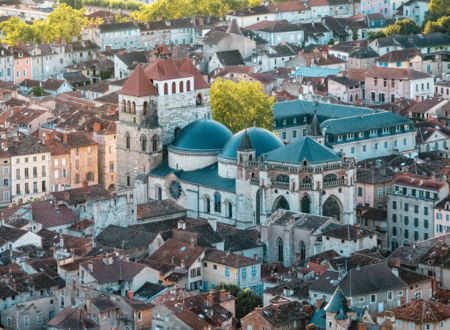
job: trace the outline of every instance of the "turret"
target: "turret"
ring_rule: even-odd
[[[247,129],[246,128],[237,152],[237,161],[239,165],[243,165],[246,162],[250,161],[254,161],[256,157],[256,151],[251,142]]]

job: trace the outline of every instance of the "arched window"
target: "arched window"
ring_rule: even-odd
[[[249,153],[249,161],[252,161],[252,157],[253,158],[251,153],[250,155]]]
[[[305,260],[306,256],[306,247],[304,242],[302,240],[299,245],[299,251],[301,260]]]
[[[196,105],[201,105],[202,103],[202,96],[200,92],[198,95],[197,93],[196,101]]]
[[[148,103],[146,100],[143,104],[143,114],[144,116],[147,115],[148,111]]]
[[[308,195],[305,195],[301,200],[301,212],[304,213],[310,213],[311,204],[311,200]]]
[[[132,105],[132,113],[135,114],[136,114],[136,104],[133,100]]]
[[[215,193],[214,196],[214,211],[218,213],[221,213],[221,195],[219,193]]]
[[[159,149],[158,148],[159,140],[157,135],[154,135],[151,140],[152,144],[152,151],[155,152]]]
[[[131,104],[129,100],[127,103],[127,112],[130,113],[131,113]]]
[[[127,184],[127,186],[130,186],[131,184],[131,180],[129,174],[126,178]]]
[[[332,182],[337,180],[337,176],[334,174],[329,174],[325,176],[323,180],[323,182]]]
[[[131,141],[131,139],[129,133],[126,133],[125,139],[126,141],[125,140],[126,144],[126,149],[130,149]]]
[[[309,184],[307,183],[312,183],[311,177],[309,176],[305,176],[304,178],[303,176],[302,183]]]
[[[186,84],[186,90],[189,91],[190,91],[191,87],[191,84],[189,79]]]
[[[162,188],[158,186],[156,189],[156,199],[158,200],[162,200]]]
[[[278,260],[279,262],[283,262],[284,260],[284,254],[283,252],[284,248],[283,244],[283,240],[279,237],[277,242],[278,254]]]
[[[168,84],[166,83],[164,83],[164,94],[168,94]]]
[[[147,150],[147,137],[146,139],[145,135],[142,135],[140,140],[141,146],[141,150],[142,152],[146,152]]]
[[[126,101],[124,100],[122,100],[122,112],[126,112]]]
[[[350,95],[350,102],[353,102],[353,95]]]
[[[175,94],[176,92],[176,84],[174,81],[172,84],[172,94]]]
[[[209,197],[205,197],[204,200],[204,212],[206,213],[210,213],[211,211],[211,206],[210,204],[211,202]]]
[[[232,218],[233,213],[232,210],[232,203],[230,201],[226,201],[225,203],[226,211],[226,217],[231,218]]]
[[[179,85],[179,90],[180,94],[182,92],[184,92],[184,84],[182,80]]]
[[[277,175],[276,180],[278,182],[290,183],[289,182],[289,176],[284,174],[279,174],[281,175]]]

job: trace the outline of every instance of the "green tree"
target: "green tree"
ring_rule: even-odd
[[[381,38],[386,37],[386,34],[381,30],[377,31],[369,31],[368,34],[368,40],[370,41],[374,40],[378,38]]]
[[[394,23],[395,24],[390,25],[383,30],[383,31],[387,37],[393,34],[399,34],[404,35],[417,34],[421,32],[421,28],[416,23],[416,22],[411,19],[402,19],[404,20],[399,20]]]
[[[31,95],[38,97],[48,95],[48,94],[44,89],[39,86],[34,86],[36,87],[32,87],[29,91],[28,94]]]
[[[441,17],[446,16],[450,16],[450,0],[431,0],[428,5],[429,10],[426,15],[428,19],[432,21],[436,21]]]
[[[247,288],[245,289],[241,289],[235,285],[231,284],[220,283],[220,284],[216,286],[215,290],[224,290],[230,293],[234,297],[236,298],[235,304],[235,308],[236,318],[240,319],[246,315],[251,312],[257,307],[262,305],[262,298],[254,292]]]
[[[444,17],[440,17],[437,21],[429,21],[426,23],[424,31],[425,33],[438,32],[446,33],[450,35],[450,16],[442,16]]]
[[[356,27],[354,27],[351,29],[352,33],[352,40],[358,40],[358,28]]]
[[[237,132],[254,123],[259,127],[265,128],[272,131],[273,119],[273,114],[272,109],[274,101],[274,97],[270,97],[264,93],[263,87],[260,82],[248,82],[241,79],[238,83],[228,80],[216,79],[210,89],[211,104],[213,119],[222,123],[229,128],[233,133]]]

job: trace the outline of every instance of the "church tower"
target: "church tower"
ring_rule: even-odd
[[[237,151],[237,153],[238,165],[243,166],[246,162],[251,161],[255,161],[256,155],[255,157],[256,152],[253,146],[248,133],[247,129],[245,129],[241,142]]]
[[[324,145],[324,137],[322,134],[319,121],[317,116],[317,112],[318,111],[314,110],[314,115],[310,125],[309,126],[308,130],[307,135],[315,140],[319,143],[323,145]]]

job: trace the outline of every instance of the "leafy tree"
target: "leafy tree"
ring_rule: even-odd
[[[450,0],[431,0],[428,5],[429,10],[426,15],[428,19],[432,21],[436,21],[441,17],[446,16],[450,16]]]
[[[262,305],[262,301],[261,297],[254,292],[247,288],[245,289],[241,289],[235,285],[231,284],[220,283],[215,289],[220,290],[224,289],[236,298],[235,305],[236,318],[240,319],[246,315],[251,312],[257,307]]]
[[[272,130],[273,117],[272,108],[274,101],[274,97],[270,97],[264,93],[263,86],[258,82],[249,82],[242,80],[238,83],[228,80],[216,79],[210,89],[211,103],[213,119],[222,123],[229,128],[234,133],[241,130],[255,122],[256,126]]]
[[[18,17],[12,17],[5,21],[0,24],[0,28],[4,37],[2,41],[10,46],[15,45],[17,41],[25,41],[32,42],[35,37],[34,32],[32,26],[25,23]]]
[[[123,17],[119,14],[118,13],[115,17],[115,21],[118,23],[125,22],[129,22],[130,18],[129,20],[129,17]]]
[[[440,17],[437,21],[429,21],[426,23],[424,31],[425,33],[438,32],[446,33],[450,35],[450,16],[442,16],[444,17]]]
[[[354,27],[351,29],[352,33],[352,40],[358,40],[358,28],[356,27]]]
[[[387,37],[393,34],[399,34],[404,35],[417,34],[421,32],[421,28],[416,23],[416,22],[411,19],[402,19],[404,20],[399,20],[394,23],[395,24],[390,25],[383,30],[383,31]]]
[[[32,87],[29,91],[28,94],[31,95],[38,97],[48,95],[48,94],[44,89],[39,86],[34,86],[36,87]]]
[[[378,39],[376,38],[381,38],[386,37],[386,34],[381,30],[377,31],[369,31],[368,34],[368,40],[372,41],[373,40]]]

